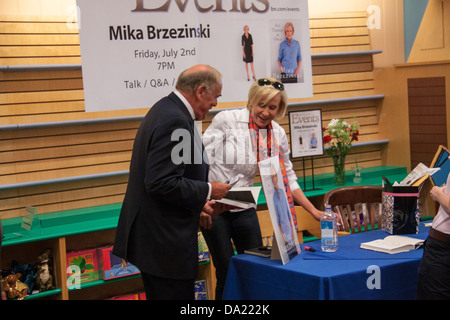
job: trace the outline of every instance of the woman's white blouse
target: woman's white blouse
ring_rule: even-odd
[[[229,181],[239,174],[243,174],[244,178],[240,180],[235,186],[242,187],[253,186],[253,181],[258,171],[256,152],[252,152],[252,146],[249,127],[248,128],[249,116],[248,108],[221,111],[213,118],[212,122],[204,134],[202,139],[210,164],[209,181],[217,181],[224,182]],[[290,152],[287,137],[284,129],[273,120],[274,135],[277,140],[281,154],[284,160],[286,170],[291,191],[299,188],[296,175],[289,157]]]

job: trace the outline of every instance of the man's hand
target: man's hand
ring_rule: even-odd
[[[200,220],[199,222],[200,226],[206,229],[210,229],[212,226],[212,217],[214,217],[222,213],[223,212],[235,209],[235,207],[228,205],[216,202],[212,200],[206,202],[201,213],[200,214]]]
[[[217,202],[213,200],[209,200],[211,201],[207,201],[203,208],[203,212],[213,217],[214,217],[224,212],[235,208],[235,207]]]
[[[200,216],[199,225],[203,228],[208,230],[211,229],[212,225],[212,219],[211,215],[207,214],[206,212],[202,211],[200,214]]]
[[[211,200],[206,202],[202,210],[202,213],[205,213],[211,216],[214,212],[214,207],[215,201],[214,201]]]
[[[218,200],[222,199],[228,192],[231,189],[231,185],[225,183],[219,182],[210,182],[211,186],[211,199],[214,199]]]

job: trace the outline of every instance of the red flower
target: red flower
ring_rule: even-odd
[[[331,136],[327,135],[328,136],[324,136],[323,139],[323,143],[325,144],[331,141],[331,139],[332,141]]]

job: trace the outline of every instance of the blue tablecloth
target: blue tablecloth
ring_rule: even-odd
[[[390,235],[381,229],[368,232],[360,233],[339,237],[339,251],[332,253],[321,252],[319,240],[302,245],[302,252],[285,266],[280,260],[273,260],[245,254],[234,256],[230,264],[223,298],[248,300],[257,299],[263,300],[316,299],[415,299],[418,269],[422,255],[423,249],[395,254],[389,254],[366,250],[360,248],[360,243],[383,238]],[[418,234],[406,235],[422,239],[426,239],[430,228],[421,223]],[[314,248],[317,252],[304,251],[304,245]]]

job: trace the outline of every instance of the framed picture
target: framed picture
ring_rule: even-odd
[[[323,155],[323,141],[322,124],[321,109],[315,110],[295,111],[289,112],[289,121],[291,141],[291,154],[292,158],[298,158],[308,156]]]

